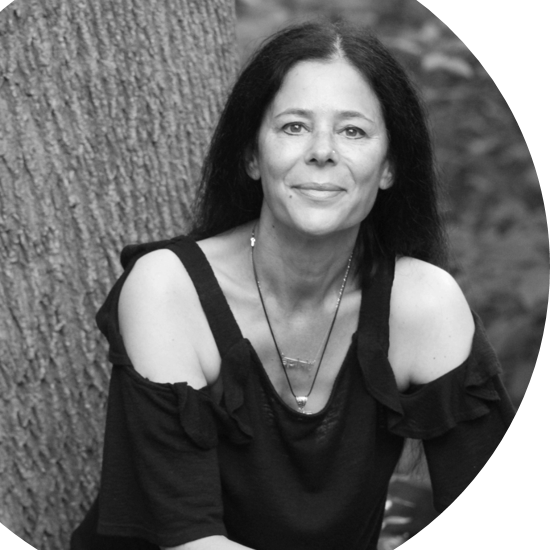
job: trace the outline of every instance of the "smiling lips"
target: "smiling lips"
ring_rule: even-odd
[[[292,188],[299,193],[307,197],[319,199],[326,198],[332,198],[345,191],[342,187],[329,183],[317,183],[312,182],[308,183],[293,185]]]

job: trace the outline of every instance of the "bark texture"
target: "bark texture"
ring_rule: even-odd
[[[124,244],[174,236],[186,230],[201,160],[225,93],[237,69],[233,0],[15,0],[0,16],[0,521],[40,550],[68,548],[68,536],[93,498],[99,477],[106,392],[109,374],[105,345],[95,328],[94,315],[120,270],[117,256]]]

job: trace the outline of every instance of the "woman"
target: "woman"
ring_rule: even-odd
[[[227,102],[207,156],[195,235],[126,248],[123,254],[124,271],[98,315],[98,324],[110,342],[110,359],[113,364],[100,497],[72,539],[72,548],[282,549],[376,549],[388,484],[407,437],[423,440],[438,511],[449,505],[473,479],[498,445],[514,414],[500,380],[497,359],[455,281],[437,265],[444,260],[444,240],[436,205],[436,186],[429,138],[422,110],[404,71],[374,37],[344,23],[310,23],[285,30],[266,43],[241,74]]]

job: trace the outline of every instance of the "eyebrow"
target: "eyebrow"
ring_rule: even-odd
[[[313,115],[313,111],[305,109],[297,108],[289,108],[276,115],[275,118],[287,115],[294,115],[311,118]],[[352,110],[347,110],[338,112],[339,117],[343,119],[357,118],[361,118],[369,122],[373,123],[374,121],[361,112]]]

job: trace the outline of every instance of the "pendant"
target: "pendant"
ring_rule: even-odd
[[[299,412],[307,414],[304,410],[308,400],[308,397],[304,396],[295,396],[295,399],[299,409]]]
[[[288,357],[283,354],[282,359],[283,366],[288,370],[293,369],[302,369],[308,372],[310,372],[313,367],[315,363],[315,360],[311,361],[305,360],[298,358],[296,359]]]

